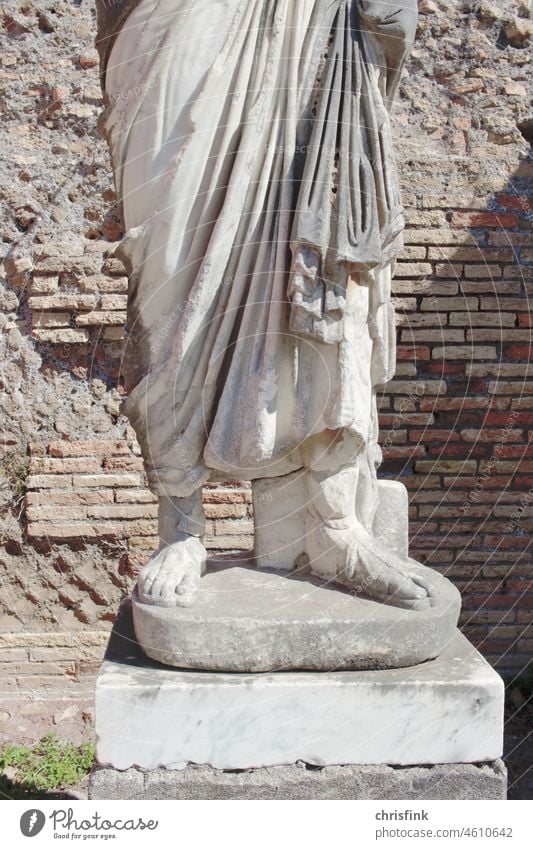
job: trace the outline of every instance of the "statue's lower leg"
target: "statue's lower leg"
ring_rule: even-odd
[[[158,528],[160,543],[159,547],[139,575],[137,586],[141,601],[150,604],[171,607],[176,606],[185,607],[193,604],[198,591],[200,578],[205,568],[207,554],[201,540],[205,530],[205,519],[202,504],[202,491],[199,489],[187,498],[168,497],[164,496],[159,498]]]
[[[357,465],[342,468],[335,472],[307,469],[307,486],[308,490],[306,548],[313,574],[323,579],[330,580],[378,601],[405,608],[421,609],[430,605],[429,589],[419,577],[414,575],[409,562],[381,546],[358,518],[356,511],[356,496],[359,473]]]

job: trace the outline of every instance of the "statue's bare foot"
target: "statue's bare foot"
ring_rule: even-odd
[[[142,570],[139,576],[137,586],[139,597],[142,602],[149,604],[168,607],[188,607],[194,603],[199,587],[200,579],[205,567],[207,556],[205,548],[197,537],[183,534],[179,540],[158,550]]]
[[[325,523],[315,527],[308,536],[308,551],[312,572],[320,577],[331,577],[335,582],[378,601],[402,608],[415,609],[428,609],[433,603],[430,584],[425,582],[420,576],[413,573],[409,563],[390,550],[386,549],[378,543],[357,522],[350,528],[337,529]]]

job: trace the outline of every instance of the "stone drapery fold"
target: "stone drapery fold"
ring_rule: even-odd
[[[161,494],[186,496],[211,477],[254,478],[285,474],[302,466],[301,447],[307,438],[327,430],[346,432],[348,445],[370,469],[378,458],[375,387],[392,377],[395,360],[394,316],[390,300],[391,265],[401,246],[402,214],[391,146],[388,105],[409,44],[408,26],[403,26],[403,53],[385,50],[391,35],[376,16],[376,6],[409,11],[411,23],[415,4],[333,0],[143,0],[128,13],[104,65],[107,106],[102,125],[110,144],[117,187],[127,232],[119,251],[129,268],[128,330],[124,366],[128,396],[124,409],[138,434],[152,490]]]

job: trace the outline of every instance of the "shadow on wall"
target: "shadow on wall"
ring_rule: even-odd
[[[411,509],[411,555],[448,575],[463,594],[462,629],[498,668],[522,671],[530,661],[533,648],[533,564],[531,556],[531,532],[533,528],[533,404],[531,374],[531,320],[530,299],[533,292],[533,159],[530,153],[507,184],[482,205],[476,194],[476,181],[482,183],[484,167],[471,175],[472,193],[449,192],[433,210],[439,230],[411,226],[407,232],[407,272],[413,272],[413,259],[428,272],[427,276],[408,280],[401,267],[393,288],[400,304],[398,374],[383,393],[381,418],[384,461],[380,475],[400,478],[409,489]],[[521,126],[527,140],[531,140],[530,121]],[[431,207],[432,199],[423,192],[423,207]]]

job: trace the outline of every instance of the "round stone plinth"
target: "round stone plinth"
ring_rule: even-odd
[[[437,657],[455,633],[460,609],[460,595],[456,588],[440,574],[411,560],[412,569],[432,583],[433,607],[419,611],[407,610],[365,599],[305,575],[259,571],[251,562],[243,561],[210,562],[195,604],[189,608],[166,608],[144,604],[133,593],[133,617],[136,636],[145,653],[151,658],[164,664],[187,669],[234,672],[258,672],[296,670],[357,670],[408,667]]]

